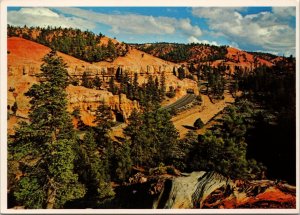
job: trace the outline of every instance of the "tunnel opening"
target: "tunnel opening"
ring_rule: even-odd
[[[122,114],[119,112],[115,112],[116,120],[116,122],[124,123],[125,122],[123,114]]]

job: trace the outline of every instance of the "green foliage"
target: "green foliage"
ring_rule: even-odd
[[[129,178],[131,171],[133,163],[132,162],[131,153],[131,149],[129,143],[125,142],[116,150],[115,155],[116,164],[115,171],[116,179],[119,181],[123,182]]]
[[[145,150],[144,147],[147,147],[143,144],[142,143],[144,138],[141,134],[142,130],[142,116],[135,108],[128,119],[129,123],[129,124],[124,130],[124,135],[125,133],[126,137],[130,138],[131,154],[133,164],[138,166],[143,164],[147,155]]]
[[[165,54],[160,55],[161,58],[169,61],[178,62],[182,62],[187,61],[190,57],[191,55],[190,50],[188,46],[178,44],[169,52]]]
[[[199,143],[196,144],[191,155],[190,169],[195,170],[217,171],[232,178],[259,178],[263,177],[263,171],[265,171],[265,167],[253,160],[247,159],[247,143],[244,141],[248,130],[252,128],[254,121],[253,122],[254,115],[253,108],[253,104],[244,100],[242,100],[235,105],[230,106],[226,108],[220,124],[213,127],[212,131],[207,131],[200,139]]]
[[[38,35],[33,37],[33,33],[27,34],[28,28],[24,27],[15,27],[8,24],[8,36],[19,36],[39,43],[50,47],[55,50],[65,53],[72,56],[88,62],[111,61],[115,60],[119,56],[125,56],[128,51],[128,49],[125,44],[121,43],[115,44],[110,40],[109,40],[107,45],[100,45],[99,42],[103,36],[102,34],[96,35],[89,31],[82,31],[78,29],[55,27],[39,28],[39,27],[31,29],[31,32],[35,31],[34,32]]]
[[[206,44],[199,44],[193,43],[189,44],[167,43],[154,43],[150,44],[134,44],[134,46],[141,50],[145,52],[153,55],[160,58],[177,63],[184,62],[192,62],[196,59],[201,62],[213,61],[221,59],[226,59],[227,50],[227,46],[217,46]],[[205,52],[205,55],[202,53]]]
[[[24,177],[18,182],[18,190],[20,191],[15,193],[15,197],[18,202],[23,202],[24,200],[24,205],[26,208],[37,209],[43,208],[44,205],[47,197],[46,192],[42,189],[41,188],[40,180],[38,178],[34,178]]]
[[[117,69],[116,78],[120,85],[119,91],[112,81],[113,77],[111,79],[109,83],[109,89],[112,93],[113,88],[115,93],[119,92],[120,93],[126,94],[127,98],[133,100],[137,100],[145,108],[152,109],[159,106],[159,103],[164,100],[165,94],[165,76],[162,72],[160,79],[156,76],[154,80],[154,77],[150,74],[146,83],[140,86],[139,87],[138,80],[138,73],[135,73],[133,78],[129,77],[129,73],[123,73],[121,69]]]
[[[110,179],[108,170],[109,168],[105,155],[103,150],[99,148],[98,144],[96,142],[95,137],[96,135],[93,130],[89,129],[86,133],[83,140],[80,148],[79,171],[81,179],[87,186],[87,192],[85,196],[85,200],[91,201],[95,204],[99,204],[110,199],[115,195],[110,184]]]
[[[296,157],[295,155],[296,145],[296,78],[295,60],[292,58],[284,58],[272,67],[268,68],[263,66],[255,68],[252,73],[243,73],[239,78],[239,87],[243,92],[245,98],[257,104],[261,111],[255,118],[255,126],[251,131],[246,140],[249,146],[249,156],[253,157],[262,162],[268,167],[267,177],[286,180],[290,183],[295,183],[296,175],[295,169]],[[287,165],[291,168],[286,168]]]
[[[166,96],[170,98],[174,98],[176,94],[175,90],[173,86],[171,86],[170,85],[169,90],[166,94]]]
[[[165,81],[166,82],[165,74],[163,71],[160,78],[159,93],[161,102],[164,98],[166,94],[166,85]]]
[[[30,102],[31,106],[29,114],[30,123],[20,123],[18,127],[9,147],[9,153],[13,160],[20,162],[24,174],[18,182],[14,191],[14,195],[19,203],[23,205],[27,208],[63,208],[64,204],[68,201],[82,197],[85,192],[84,186],[78,182],[78,176],[74,171],[74,161],[76,157],[75,149],[77,143],[70,117],[67,111],[67,103],[65,90],[68,84],[68,79],[66,66],[60,57],[59,58],[53,50],[43,58],[44,62],[41,67],[43,82],[39,84],[34,84],[26,94],[31,98]]]
[[[82,86],[86,87],[87,88],[92,88],[92,82],[88,76],[87,72],[84,72],[82,76]]]
[[[80,119],[80,108],[81,107],[77,106],[73,109],[72,116],[73,116],[77,119]]]
[[[174,160],[173,165],[178,169],[182,171],[188,170],[190,163],[194,163],[193,162],[190,157],[191,157],[191,153],[192,151],[198,143],[198,134],[193,131],[189,131],[183,139],[178,141],[177,145],[175,146],[174,155]]]
[[[115,84],[114,77],[111,77],[109,81],[109,89],[107,89],[111,92],[112,92],[113,95],[116,95],[117,93],[118,88],[115,86]]]
[[[132,154],[132,159],[134,164],[138,166],[141,165],[151,167],[156,167],[159,163],[172,164],[174,156],[174,149],[177,143],[178,133],[171,121],[171,117],[167,111],[156,109],[157,110],[147,111],[145,113],[141,114],[136,111],[133,112],[129,119],[129,125],[124,129],[124,133],[127,138],[130,142]]]
[[[194,123],[194,127],[198,129],[203,128],[204,124],[202,120],[200,119],[202,118],[198,118]]]
[[[181,81],[182,80],[186,77],[185,75],[185,71],[183,67],[182,66],[178,68],[178,77]]]
[[[97,141],[102,142],[99,140],[102,138],[106,138],[108,137],[108,133],[111,129],[111,127],[115,124],[113,120],[113,116],[111,108],[104,103],[104,101],[101,101],[96,111],[95,118],[93,122],[96,124],[95,130],[96,128],[96,134],[101,138]]]
[[[223,74],[224,70],[220,67],[216,68],[213,68],[208,74],[208,86],[210,89],[210,94],[212,94],[212,96],[218,99],[223,98],[223,96],[225,88],[226,81]]]
[[[98,77],[100,76],[95,76],[95,78],[93,80],[93,86],[97,88],[95,89],[100,89],[100,88],[102,84],[102,82],[100,78]]]

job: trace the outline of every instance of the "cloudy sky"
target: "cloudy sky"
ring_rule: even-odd
[[[207,43],[218,45],[230,45],[244,50],[253,51],[260,51],[272,53],[280,55],[295,55],[295,37],[296,33],[295,26],[295,7],[249,7],[235,8],[221,7],[217,8],[207,7],[199,7],[195,8],[187,7],[80,7],[82,8],[68,7],[54,8],[10,7],[8,10],[8,24],[19,26],[55,26],[79,28],[83,30],[90,30],[97,34],[102,33],[110,37],[115,37],[120,41],[131,43],[145,43],[150,42]]]

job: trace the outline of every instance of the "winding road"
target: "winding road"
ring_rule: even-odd
[[[165,110],[178,109],[185,106],[186,105],[191,104],[189,103],[193,102],[196,97],[196,95],[194,94],[188,94],[184,96],[177,100],[173,103],[170,104],[163,107],[162,106],[162,110]],[[126,123],[117,123],[113,128],[112,126],[112,131],[113,131],[115,135],[116,133],[120,134],[122,133],[122,129],[126,127]]]
[[[178,109],[187,105],[192,102],[193,102],[196,97],[196,95],[194,94],[188,94],[184,96],[173,103],[163,107],[161,108],[164,110]]]

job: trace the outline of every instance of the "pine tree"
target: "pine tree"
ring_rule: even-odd
[[[82,86],[86,87],[87,88],[92,88],[92,84],[89,78],[88,79],[88,75],[87,72],[84,72],[82,76]]]
[[[114,61],[117,56],[117,52],[115,44],[113,43],[111,39],[108,40],[107,49],[108,56],[112,62],[113,61]]]
[[[163,71],[160,78],[160,86],[159,90],[160,94],[160,100],[162,101],[164,98],[166,94],[166,85],[165,81],[166,82],[165,74]]]
[[[108,133],[112,130],[111,129],[114,124],[112,112],[111,108],[109,106],[105,105],[104,101],[101,101],[96,111],[96,117],[94,121],[93,122],[97,125],[94,127],[95,135],[95,140],[98,148],[101,152],[102,156],[101,155],[102,168],[104,173],[107,177],[107,178],[106,182],[102,182],[99,193],[112,193],[109,191],[110,187],[105,183],[110,180],[110,176],[113,175],[112,161],[114,158],[114,154],[115,154],[113,146],[113,142]]]
[[[131,172],[132,167],[131,150],[130,146],[128,142],[124,142],[117,150],[115,154],[116,163],[116,167],[115,174],[118,181],[124,182],[129,176]]]
[[[100,89],[101,85],[102,85],[102,81],[100,80],[99,76],[95,76],[95,78],[93,80],[93,85],[97,88],[95,89]]]
[[[114,82],[114,77],[112,76],[109,81],[109,91],[114,95],[116,95],[117,91],[117,89]]]
[[[185,71],[183,67],[182,66],[178,68],[178,78],[181,80],[185,78]]]
[[[198,136],[196,132],[194,131],[190,131],[185,135],[184,139],[179,140],[178,143],[175,148],[174,157],[174,166],[178,169],[182,171],[184,171],[188,168],[190,167],[191,163],[193,163],[193,159],[189,159],[191,158],[191,155],[190,155],[194,147],[194,146],[198,144]]]
[[[113,117],[111,108],[104,103],[104,101],[101,101],[96,111],[95,117],[96,115],[96,117],[93,122],[97,125],[96,126],[97,134],[101,136],[102,137],[107,137],[108,133],[113,125],[114,125]]]
[[[30,102],[31,106],[29,114],[29,123],[22,122],[17,130],[12,143],[9,147],[9,151],[15,160],[20,162],[23,166],[23,176],[18,182],[14,195],[19,203],[23,205],[27,208],[63,208],[65,202],[82,197],[85,193],[85,189],[83,185],[78,182],[78,176],[74,171],[74,161],[77,156],[74,149],[77,147],[77,142],[70,116],[67,110],[67,103],[65,90],[68,84],[68,77],[66,67],[60,56],[59,58],[53,50],[43,58],[43,63],[41,67],[43,82],[39,84],[34,84],[26,94],[31,98]]]
[[[143,152],[144,154],[144,147],[147,147],[142,142],[140,134],[141,134],[142,130],[141,131],[142,125],[142,120],[141,115],[135,108],[128,119],[129,124],[128,125],[124,130],[124,134],[128,137],[130,141],[131,151],[131,155],[133,162],[133,164],[137,166],[141,165],[145,162]]]
[[[134,73],[133,86],[133,93],[134,99],[139,100],[139,90],[138,77],[138,73]]]
[[[204,125],[204,124],[201,119],[202,118],[198,118],[194,123],[194,127],[198,129],[202,128]]]
[[[97,204],[110,199],[115,195],[110,184],[110,179],[109,175],[107,171],[108,167],[103,152],[99,148],[95,140],[95,135],[94,131],[90,129],[86,133],[83,140],[81,147],[80,154],[81,155],[80,160],[81,165],[79,171],[83,181],[87,186],[87,192],[85,197],[87,200]]]
[[[131,143],[132,158],[135,165],[144,165],[150,167],[155,167],[159,165],[159,163],[172,164],[173,160],[178,137],[178,133],[171,121],[171,117],[167,111],[157,109],[155,110],[147,110],[141,115],[134,111],[129,119],[129,125],[124,129],[124,133]]]

